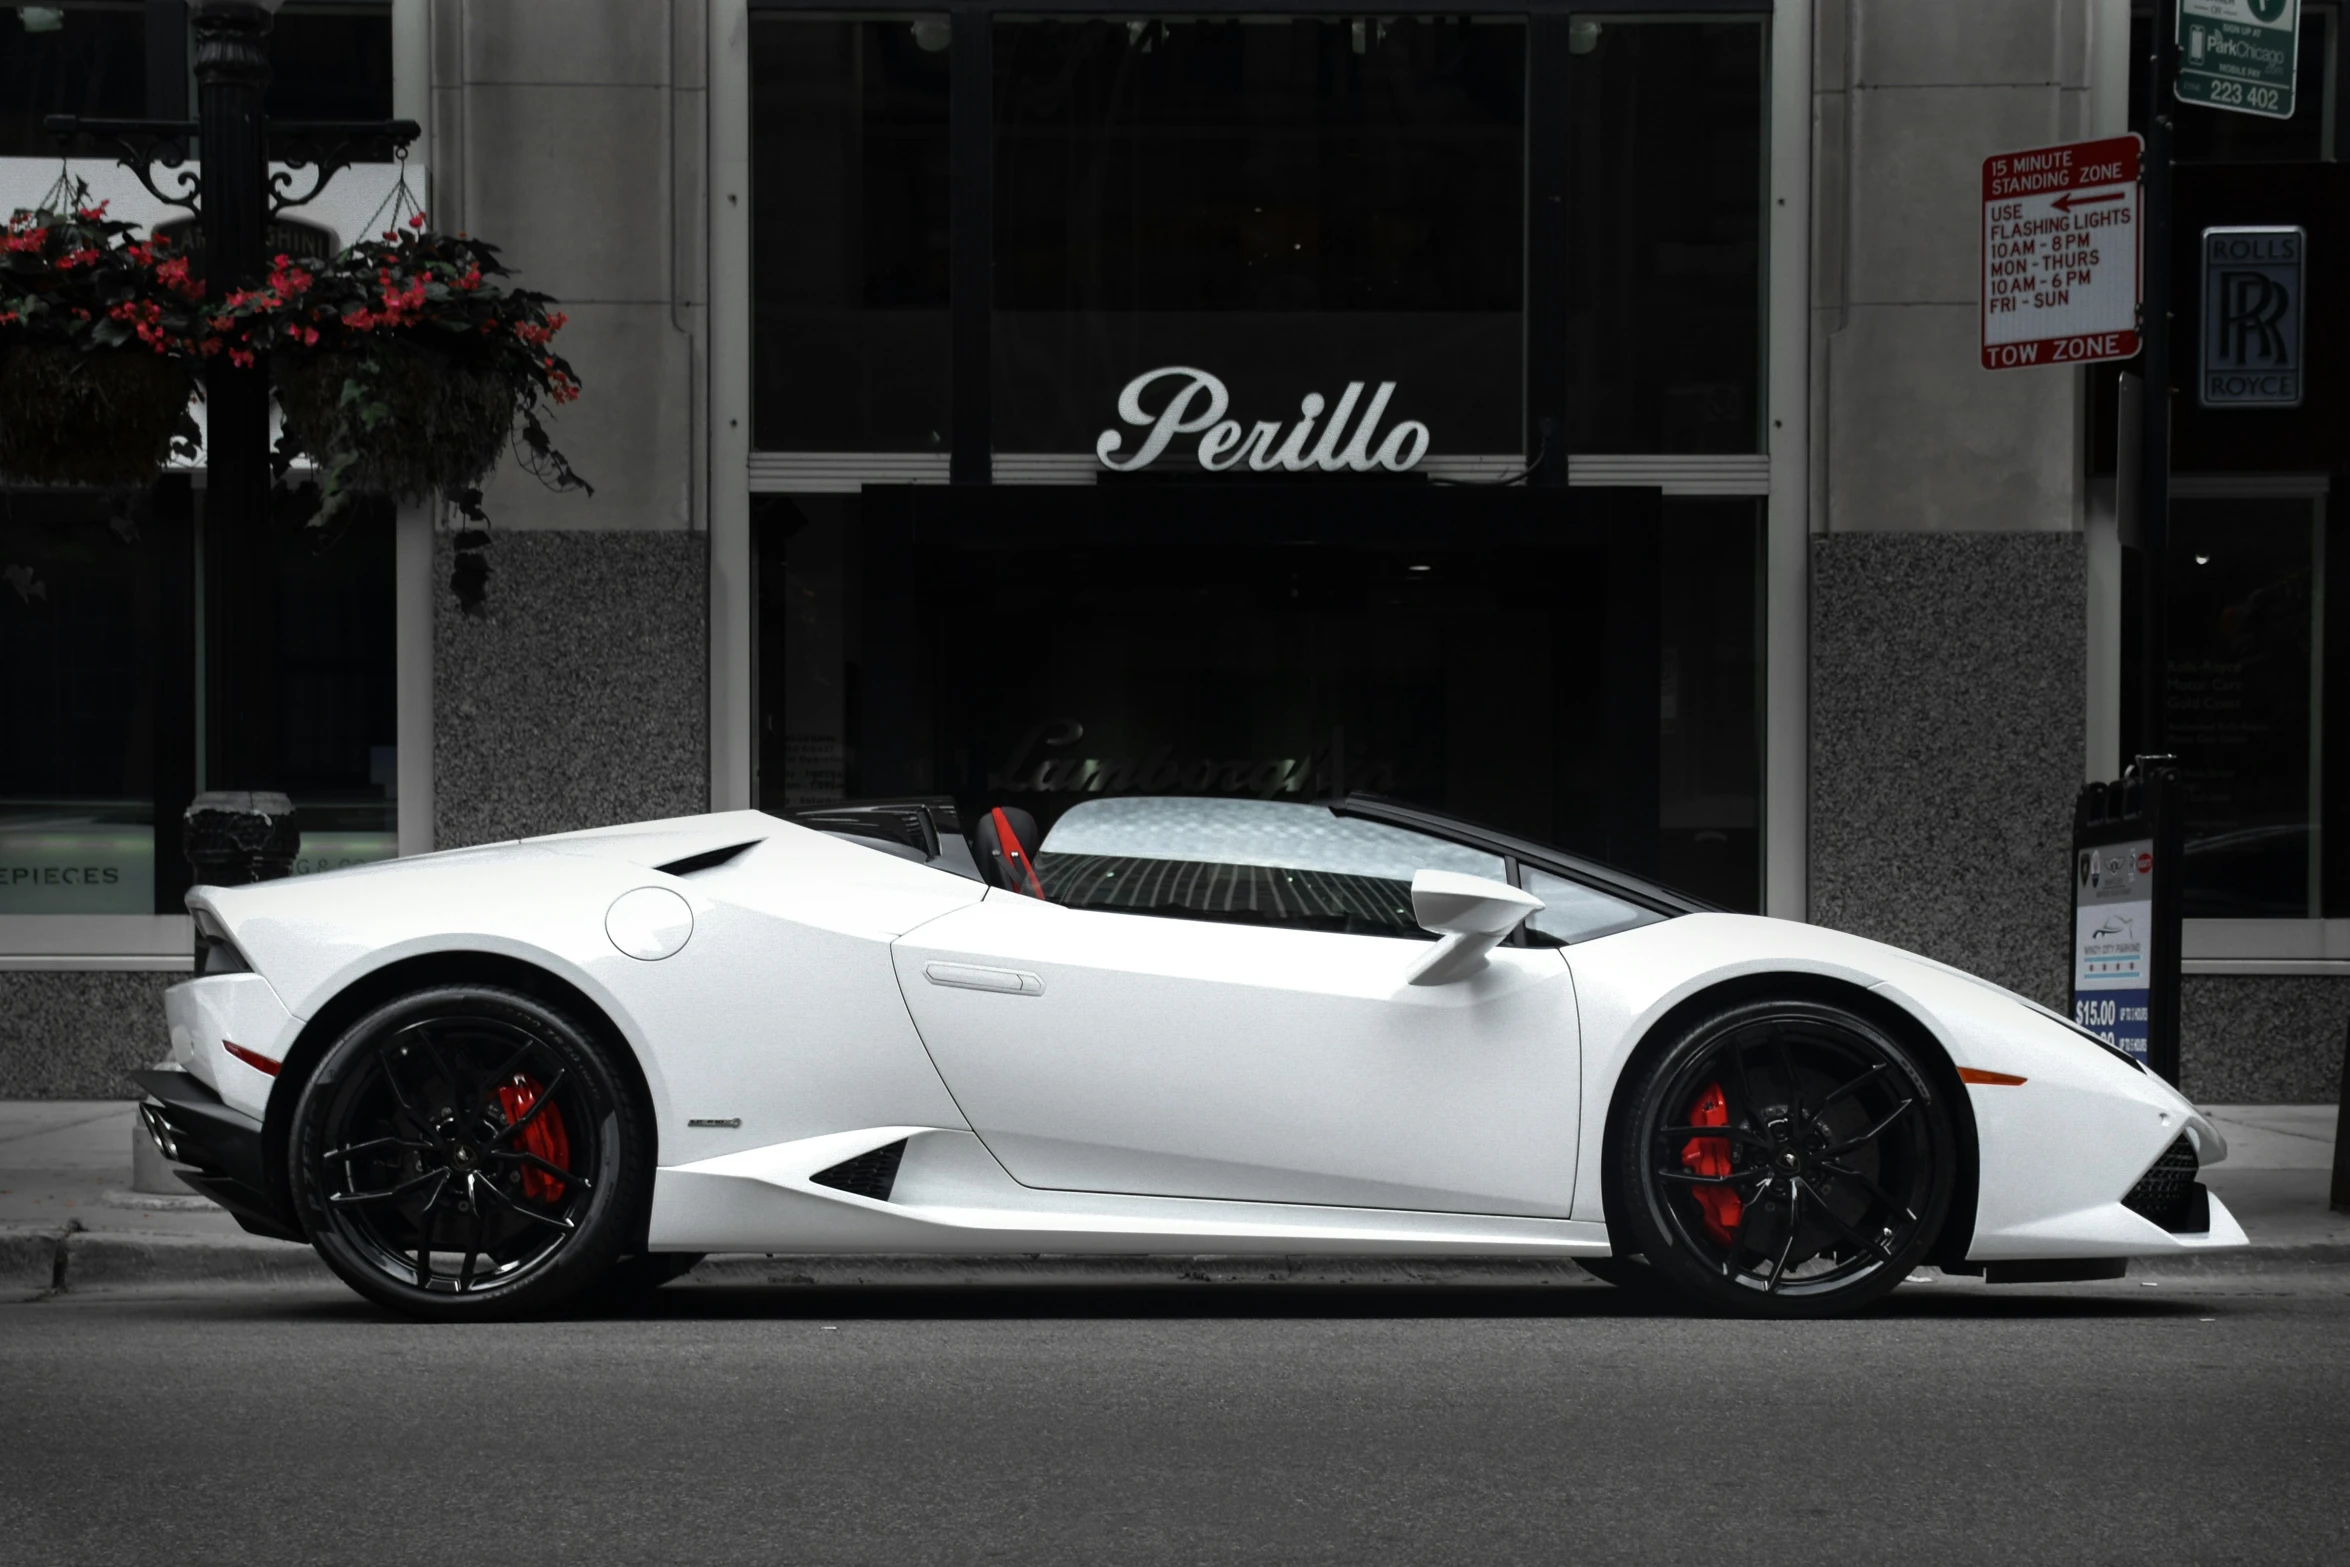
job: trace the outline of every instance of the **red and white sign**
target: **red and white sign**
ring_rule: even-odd
[[[1982,166],[1981,363],[1987,370],[2131,358],[2139,352],[2141,137],[2132,135],[1992,156]]]

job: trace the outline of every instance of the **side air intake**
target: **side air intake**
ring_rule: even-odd
[[[813,1183],[879,1201],[889,1200],[906,1146],[902,1139],[822,1170],[809,1178]]]
[[[2182,1133],[2123,1199],[2123,1205],[2172,1233],[2203,1233],[2210,1229],[2208,1191],[2195,1179],[2200,1166],[2190,1139]]]

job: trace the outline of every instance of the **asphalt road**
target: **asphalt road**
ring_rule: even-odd
[[[1328,1288],[1227,1286],[876,1290],[675,1286],[627,1317],[453,1331],[388,1319],[338,1290],[254,1287],[80,1296],[0,1307],[0,1562],[171,1562],[1056,1562],[2064,1561],[2341,1561],[2350,1547],[2350,1269],[1993,1290],[1972,1281],[1912,1285],[1859,1322],[1775,1325],[1651,1315],[1607,1287]]]

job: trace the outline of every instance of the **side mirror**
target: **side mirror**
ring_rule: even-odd
[[[1488,952],[1523,921],[1546,906],[1529,892],[1498,881],[1457,872],[1423,869],[1416,872],[1411,885],[1416,922],[1443,938],[1410,972],[1406,982],[1416,985],[1442,984],[1465,976],[1486,965]]]

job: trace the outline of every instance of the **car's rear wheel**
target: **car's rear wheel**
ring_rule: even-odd
[[[1635,1066],[1611,1151],[1617,1217],[1657,1280],[1692,1301],[1751,1315],[1826,1316],[1856,1309],[1892,1290],[1922,1258],[1939,1233],[1955,1184],[1955,1141],[1948,1107],[1914,1048],[1852,1011],[1807,1000],[1759,1000],[1725,1009],[1676,1034]]]
[[[361,1020],[332,1046],[298,1098],[291,1133],[291,1186],[297,1210],[320,1256],[355,1290],[381,1304],[425,1318],[478,1321],[561,1310],[601,1281],[641,1237],[650,1184],[650,1138],[644,1115],[608,1047],[576,1019],[534,997],[501,986],[434,987],[394,1001]]]

